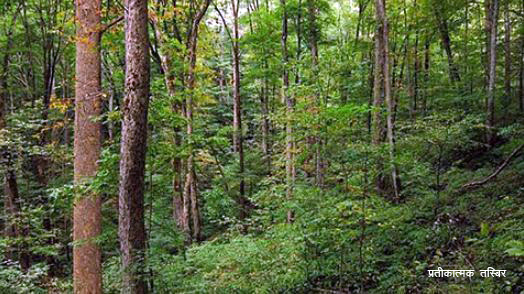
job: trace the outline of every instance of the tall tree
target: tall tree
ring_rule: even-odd
[[[204,0],[197,8],[197,12],[191,24],[187,46],[188,53],[187,57],[188,63],[188,71],[185,77],[185,85],[187,90],[185,102],[185,111],[187,126],[187,136],[189,139],[188,157],[186,163],[186,170],[183,199],[184,199],[184,215],[191,215],[192,225],[192,235],[187,236],[189,241],[194,240],[199,241],[201,237],[201,219],[199,207],[199,203],[197,186],[195,172],[194,146],[192,141],[193,131],[194,101],[194,91],[196,84],[196,74],[197,50],[199,27],[201,21],[208,10],[211,0]],[[189,227],[185,231],[189,234]]]
[[[119,233],[123,275],[123,293],[146,293],[147,289],[144,276],[145,243],[146,237],[144,221],[144,181],[147,135],[147,119],[150,82],[148,28],[148,19],[147,0],[125,0],[125,45],[126,49],[125,56],[125,96],[122,108],[123,115],[120,160],[119,222]]]
[[[10,52],[13,46],[13,37],[14,29],[16,26],[16,21],[18,17],[18,6],[16,10],[13,14],[10,24],[7,24],[6,43],[5,48],[3,48],[4,55],[2,60],[0,76],[0,129],[4,128],[6,124],[5,120],[7,103],[8,98],[8,79],[10,59],[11,55]]]
[[[395,162],[395,139],[393,113],[395,107],[391,92],[391,83],[389,67],[389,35],[388,23],[386,15],[386,4],[385,0],[375,0],[375,4],[377,27],[377,33],[375,37],[376,54],[375,61],[375,69],[377,73],[375,76],[376,80],[374,86],[374,93],[377,106],[381,99],[379,96],[383,96],[387,107],[386,122],[386,134],[389,146],[389,152],[391,164],[391,181],[395,200],[399,200],[399,188],[397,168]],[[379,141],[381,130],[381,126],[377,124],[376,129],[375,140]]]
[[[232,62],[233,102],[233,150],[238,154],[239,162],[239,194],[237,201],[240,207],[240,219],[246,218],[249,212],[251,204],[245,195],[245,181],[244,174],[245,170],[244,149],[244,144],[242,120],[242,105],[241,92],[240,51],[240,41],[239,18],[240,0],[231,0],[231,14],[233,17],[233,28],[232,33],[221,11],[220,11],[216,5],[215,8],[222,20],[225,29],[231,42],[232,50]]]
[[[506,112],[511,102],[512,91],[511,86],[512,73],[511,58],[511,29],[512,31],[509,5],[511,0],[505,0],[504,3],[504,51],[505,55],[504,60],[504,94],[505,98],[504,105]]]
[[[489,33],[489,45],[487,53],[488,57],[488,74],[487,97],[487,119],[486,123],[487,131],[487,141],[490,145],[494,142],[495,132],[494,133],[495,119],[495,93],[496,71],[496,56],[497,26],[498,22],[499,4],[498,0],[486,0],[489,4],[488,15],[485,16],[489,19],[488,23]]]
[[[283,10],[282,15],[282,26],[281,39],[282,61],[283,66],[282,77],[282,93],[286,108],[286,147],[285,151],[286,157],[286,196],[289,201],[293,197],[294,183],[294,176],[293,172],[294,168],[293,149],[293,133],[292,116],[294,109],[294,103],[293,99],[289,93],[289,85],[290,87],[288,63],[289,59],[287,42],[288,36],[288,17],[286,4],[286,0],[281,0],[280,3]],[[289,210],[287,214],[287,221],[292,223],[294,216],[293,211]]]
[[[88,184],[96,175],[98,166],[97,162],[100,156],[101,142],[101,125],[98,118],[101,112],[101,68],[100,41],[100,22],[101,0],[76,0],[76,18],[77,22],[76,39],[76,66],[75,107],[74,158],[74,180],[76,185]],[[101,251],[95,240],[101,233],[101,197],[82,188],[82,194],[75,198],[74,209],[74,215],[73,238],[75,242],[73,260],[74,293],[102,293]]]
[[[240,179],[239,190],[239,199],[241,212],[239,218],[244,219],[248,215],[248,202],[245,195],[245,186],[244,171],[245,167],[244,158],[244,144],[242,126],[242,103],[240,89],[240,48],[239,41],[240,37],[239,26],[239,18],[240,0],[231,0],[231,4],[233,19],[233,37],[232,41],[233,63],[233,100],[234,104],[233,115],[234,149],[238,153],[239,161],[239,175]]]
[[[519,108],[521,112],[524,112],[524,37],[521,37],[520,67],[519,80],[519,98],[518,96],[519,104]],[[524,2],[523,4],[523,12],[524,10]]]
[[[161,17],[169,7],[165,7],[166,3],[161,1],[156,0],[154,3],[154,13],[151,18],[152,23],[155,35],[154,44],[159,57],[160,66],[164,75],[164,82],[171,101],[171,108],[174,113],[182,116],[183,104],[180,100],[175,98],[177,93],[176,81],[183,82],[184,79],[181,73],[177,71],[174,62],[174,53],[169,48],[169,36],[175,35],[178,42],[183,43],[177,24],[177,22],[173,22],[173,30],[166,33],[165,29],[169,28]],[[177,225],[178,229],[183,230],[188,227],[189,221],[189,216],[184,215],[183,184],[183,179],[185,174],[183,170],[184,167],[182,155],[176,154],[173,159],[172,163],[174,172],[172,184],[173,188],[173,217]],[[176,149],[182,147],[182,126],[176,123],[173,129],[173,143]],[[176,1],[171,9],[177,10]]]
[[[21,210],[19,193],[13,152],[9,149],[0,160],[5,162],[4,193],[4,210],[6,218],[4,232],[6,237],[15,239],[26,235],[26,231],[19,222],[21,221],[20,214]],[[16,26],[17,19],[19,15],[20,4],[15,7],[11,20],[7,25],[6,39],[6,45],[4,49],[4,54],[0,70],[0,131],[6,127],[7,103],[9,96],[9,85],[8,81],[11,52],[13,45],[13,36]],[[29,268],[31,260],[24,244],[19,244],[18,248],[8,246],[5,251],[7,259],[13,260],[18,259],[22,270],[25,271]]]
[[[446,53],[448,61],[449,74],[451,82],[460,82],[460,76],[458,68],[455,63],[451,46],[451,40],[449,32],[448,21],[441,3],[436,1],[435,5],[435,10],[434,10],[437,22],[439,32],[441,37],[442,45]]]
[[[321,105],[321,102],[319,90],[319,86],[317,83],[317,79],[319,72],[319,63],[318,46],[319,32],[317,24],[317,16],[318,10],[313,0],[308,0],[307,4],[308,6],[309,35],[309,42],[311,53],[312,67],[314,94],[316,106]],[[322,139],[319,134],[316,134],[315,139],[315,173],[316,177],[315,181],[317,186],[323,186],[324,182],[324,161],[322,157]],[[318,133],[320,128],[319,121],[316,127]]]

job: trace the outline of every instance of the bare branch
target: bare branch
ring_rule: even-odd
[[[491,180],[497,177],[502,171],[524,148],[524,144],[522,144],[514,150],[513,151],[507,159],[497,168],[495,172],[490,175],[482,180],[478,181],[474,181],[466,184],[462,186],[462,189],[466,189],[475,188],[481,186],[485,184]]]

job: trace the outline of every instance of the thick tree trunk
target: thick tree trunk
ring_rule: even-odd
[[[495,121],[495,93],[496,71],[496,51],[497,29],[499,6],[498,0],[492,0],[490,5],[489,12],[488,16],[490,20],[489,33],[489,44],[488,59],[489,61],[488,66],[489,72],[487,90],[487,119],[486,123],[487,131],[487,140],[488,144],[492,144],[494,141],[495,133],[494,129]]]
[[[125,0],[125,23],[126,59],[125,96],[122,108],[123,115],[121,147],[120,170],[119,215],[119,232],[123,274],[123,293],[146,293],[147,289],[144,274],[145,243],[146,235],[144,221],[144,181],[147,135],[147,117],[149,97],[149,73],[148,20],[147,0]]]
[[[102,95],[101,88],[101,73],[100,36],[100,19],[101,1],[77,0],[76,17],[77,21],[76,62],[75,112],[74,153],[74,178],[76,186],[86,184],[96,176],[101,147],[101,125],[96,119],[100,115]],[[85,192],[75,198],[74,213],[73,239],[76,243],[73,250],[73,263],[74,293],[102,293],[101,251],[95,240],[101,233],[101,201],[100,196]]]

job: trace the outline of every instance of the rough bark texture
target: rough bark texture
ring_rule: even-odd
[[[99,32],[101,1],[77,0],[76,19],[77,17],[76,62],[75,111],[74,156],[74,176],[75,184],[81,185],[89,182],[96,174],[101,145],[101,124],[95,121],[101,112],[101,58],[99,44],[100,36]],[[99,196],[88,193],[76,196],[74,207],[74,214],[73,237],[75,244],[73,251],[74,281],[74,293],[102,293],[101,250],[94,240],[101,234],[101,201]]]
[[[496,71],[496,47],[498,15],[499,9],[499,4],[498,0],[492,0],[490,5],[489,12],[490,23],[489,30],[489,44],[488,59],[489,61],[488,66],[489,72],[487,90],[487,120],[486,124],[487,130],[487,143],[492,144],[494,140],[495,110],[495,93]]]
[[[144,276],[145,239],[146,240],[144,221],[144,181],[147,134],[147,118],[149,95],[149,59],[148,36],[148,19],[147,0],[125,0],[125,35],[126,51],[125,55],[126,67],[125,88],[126,92],[122,109],[123,114],[121,148],[120,169],[119,214],[119,232],[123,274],[123,293],[146,293],[147,289]]]

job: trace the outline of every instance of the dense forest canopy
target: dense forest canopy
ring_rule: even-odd
[[[0,293],[504,293],[524,293],[524,1],[516,0],[148,0],[0,0],[0,167],[2,199],[0,206]],[[432,276],[436,269],[475,271],[474,276]],[[505,275],[485,277],[478,273],[490,267]]]

